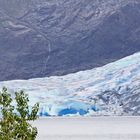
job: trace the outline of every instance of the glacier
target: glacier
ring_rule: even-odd
[[[140,52],[139,52],[132,55],[119,60],[115,62],[110,63],[102,67],[94,68],[90,70],[81,71],[76,73],[72,73],[67,75],[61,76],[54,76],[42,78],[38,78],[26,80],[22,80],[4,81],[0,82],[0,88],[6,86],[12,95],[15,91],[23,90],[29,94],[30,106],[39,101],[40,105],[39,116],[82,116],[105,115],[140,115]]]

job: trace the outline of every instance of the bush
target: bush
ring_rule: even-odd
[[[37,119],[37,113],[39,109],[39,105],[38,103],[36,104],[30,109],[28,104],[29,100],[28,95],[23,92],[24,91],[17,92],[15,93],[15,97],[13,98],[12,99],[11,94],[9,94],[6,88],[3,88],[1,92],[0,93],[0,103],[1,111],[0,130],[0,140],[35,140],[35,139],[37,135],[37,129],[36,127],[32,127],[29,121],[33,121]],[[13,103],[17,105],[13,106]]]

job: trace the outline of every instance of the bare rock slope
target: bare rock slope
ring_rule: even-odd
[[[90,69],[99,66],[103,65],[129,55],[140,50],[140,0],[66,0],[0,0],[0,80],[23,79],[56,75],[62,75],[82,70]]]

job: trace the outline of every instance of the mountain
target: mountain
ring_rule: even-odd
[[[140,0],[66,0],[0,0],[0,81],[4,80],[19,79],[25,79],[57,75],[64,75],[82,70],[86,70],[101,66],[137,52],[140,51]]]
[[[39,116],[45,116],[52,115],[50,116],[77,115],[90,115],[88,116],[95,115],[140,115],[140,52],[117,61],[106,65],[102,67],[92,69],[92,70],[81,71],[76,73],[70,74],[63,76],[55,76],[43,78],[38,78],[27,80],[19,80],[0,82],[0,89],[4,86],[8,87],[9,91],[12,93],[18,90],[23,90],[29,94],[30,100],[30,106],[37,102],[40,102],[40,107]]]

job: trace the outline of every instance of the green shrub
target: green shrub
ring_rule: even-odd
[[[7,89],[5,88],[4,87],[0,93],[0,103],[1,111],[0,130],[0,140],[35,140],[35,139],[37,135],[37,128],[32,126],[29,122],[29,121],[33,121],[37,119],[37,113],[39,109],[39,105],[38,103],[33,106],[32,109],[30,109],[28,103],[29,103],[29,99],[27,93],[26,95],[23,91],[17,92],[15,94],[13,99],[11,96],[11,94],[9,94]],[[13,106],[13,101],[15,105],[16,104],[17,105]]]

